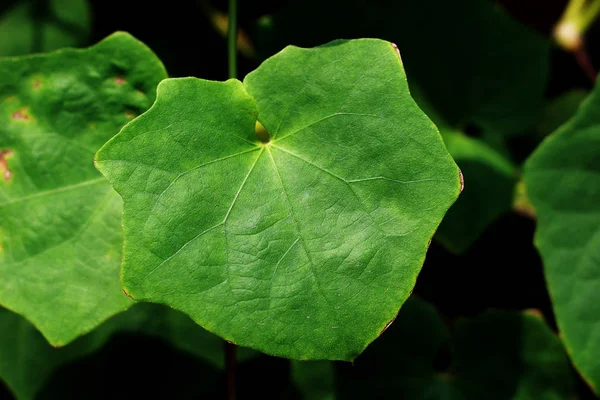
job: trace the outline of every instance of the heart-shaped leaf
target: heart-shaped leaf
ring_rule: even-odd
[[[287,44],[312,46],[325,39],[361,37],[379,37],[396,43],[401,51],[412,93],[418,93],[417,103],[438,126],[451,154],[463,172],[466,184],[465,191],[444,220],[436,237],[452,252],[464,252],[495,219],[511,210],[516,174],[511,162],[506,155],[504,138],[523,133],[534,124],[543,104],[549,65],[549,42],[512,18],[493,1],[471,0],[431,0],[424,6],[421,0],[384,1],[374,0],[358,0],[350,8],[345,0],[291,0],[262,25],[263,40],[259,41],[259,48],[265,55]],[[453,132],[447,139],[444,132]]]
[[[51,51],[66,47],[80,46],[86,43],[90,29],[90,16],[88,0],[20,0],[15,2],[8,2],[0,7],[0,56],[13,56]]]
[[[119,33],[86,50],[68,49],[45,55],[0,59],[0,303],[30,320],[53,345],[63,345],[93,328],[110,316],[127,308],[131,303],[121,292],[118,275],[121,258],[122,238],[120,223],[122,208],[121,200],[108,183],[93,167],[94,152],[131,119],[148,108],[155,97],[155,87],[166,74],[161,63],[147,47],[127,34]]]
[[[535,243],[543,258],[545,275],[562,338],[575,365],[595,391],[600,395],[600,303],[600,112],[600,86],[596,86],[588,98],[581,105],[574,117],[543,141],[526,163],[524,177],[528,195],[537,215],[537,226]]]
[[[191,78],[162,81],[155,105],[146,113],[129,124],[97,154],[97,165],[124,198],[125,211],[123,219],[125,242],[122,281],[125,290],[135,298],[168,304],[189,314],[198,324],[230,341],[275,355],[304,359],[353,359],[379,335],[411,292],[431,238],[439,222],[460,191],[459,171],[442,144],[438,131],[411,99],[403,69],[395,47],[387,41],[363,40],[333,42],[314,49],[287,48],[264,63],[243,81],[214,82]],[[259,133],[260,141],[254,131],[257,118],[267,130]]]

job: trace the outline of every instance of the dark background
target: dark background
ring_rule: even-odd
[[[526,217],[512,214],[501,218],[491,225],[470,250],[459,256],[450,254],[434,241],[414,292],[433,303],[450,323],[457,317],[474,315],[488,308],[497,308],[519,310],[534,308],[540,309],[551,326],[555,327],[540,259],[532,244],[535,222]],[[156,398],[175,399],[220,398],[226,385],[224,376],[196,358],[173,349],[162,340],[129,334],[114,336],[100,352],[60,369],[43,392],[42,399],[123,399]],[[92,33],[90,43],[94,43],[117,30],[128,31],[155,51],[165,64],[171,77],[193,76],[214,80],[227,80],[227,58],[226,39],[214,30],[197,1],[135,2],[120,0],[92,0]],[[284,359],[262,356],[239,367],[239,398],[293,398],[298,395],[289,386],[289,363]],[[515,17],[547,37],[566,4],[566,0],[499,0],[501,4]],[[555,48],[552,52],[551,75],[546,96],[551,98],[573,88],[591,88],[592,84],[580,68],[572,55]],[[239,25],[252,37],[256,20],[263,15],[275,12],[284,3],[273,0],[239,0]],[[588,46],[593,65],[600,66],[599,28],[595,27],[587,34]],[[520,137],[509,143],[512,153],[523,158],[532,150],[532,144]],[[259,65],[260,60],[253,60],[240,56],[238,73],[241,78]],[[436,367],[442,371],[450,364],[449,355],[441,351]],[[595,398],[581,380],[578,386],[581,398]],[[0,382],[0,399],[8,400],[12,397]],[[214,8],[226,11],[226,1],[212,1]],[[62,397],[52,397],[60,391]]]

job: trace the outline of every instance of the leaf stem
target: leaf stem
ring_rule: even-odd
[[[584,34],[591,25],[600,14],[600,0],[570,0],[562,16],[554,27],[553,36],[557,44],[565,50],[573,54],[582,69],[592,82],[595,82],[597,73],[592,64],[585,48]]]
[[[235,344],[225,341],[225,359],[227,379],[227,400],[236,400],[236,351],[237,349]]]
[[[228,60],[229,78],[237,78],[237,0],[229,0],[228,5]],[[227,400],[236,400],[236,345],[225,340],[225,362],[227,378]]]
[[[229,74],[229,78],[237,78],[237,0],[229,0],[228,7],[228,58]]]

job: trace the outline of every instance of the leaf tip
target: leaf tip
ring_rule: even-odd
[[[390,43],[390,44],[394,50],[397,55],[399,60],[402,65],[403,63],[399,48],[398,47],[395,43],[391,42]]]

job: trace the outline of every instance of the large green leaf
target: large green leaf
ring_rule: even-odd
[[[525,166],[525,181],[529,198],[537,215],[537,226],[535,243],[543,258],[545,275],[562,338],[575,365],[591,386],[600,394],[600,156],[600,87],[596,86],[593,92],[581,105],[575,116],[544,141],[528,160]]]
[[[65,47],[81,46],[85,44],[89,35],[90,17],[89,6],[87,0],[15,0],[7,2],[0,7],[0,56],[11,56],[22,55],[37,52],[46,52]]]
[[[412,93],[418,92],[417,103],[439,127],[446,142],[445,131],[455,132],[446,146],[464,174],[465,191],[449,212],[436,236],[446,247],[455,252],[465,251],[497,217],[511,210],[516,173],[511,162],[506,156],[504,138],[519,134],[533,126],[542,108],[549,66],[549,42],[510,17],[491,0],[432,0],[425,3],[420,0],[385,1],[361,0],[348,5],[345,0],[289,0],[288,5],[271,17],[263,29],[262,52],[266,54],[287,44],[311,46],[328,39],[360,37],[379,37],[396,43],[401,51]],[[477,138],[465,136],[466,131],[477,133]]]
[[[93,328],[110,316],[127,308],[132,303],[123,295],[119,284],[122,238],[120,223],[122,208],[121,200],[108,183],[93,167],[94,152],[125,124],[150,106],[155,96],[155,87],[166,74],[161,63],[148,48],[127,34],[119,33],[86,50],[68,49],[45,55],[0,59],[0,304],[23,315],[35,325],[53,345],[63,345]]]
[[[430,399],[496,399],[500,400],[517,399],[565,399],[574,398],[574,385],[568,359],[560,342],[539,316],[532,313],[489,311],[475,318],[459,320],[451,336],[433,307],[412,297],[402,309],[393,325],[356,360],[353,366],[337,365],[334,382],[326,372],[326,366],[294,361],[294,383],[305,398],[327,398],[352,399],[375,398]],[[452,358],[451,367],[443,368],[444,355]],[[315,392],[313,388],[321,386],[321,391]],[[310,383],[306,380],[309,376],[313,379]]]
[[[459,171],[444,147],[436,129],[412,100],[396,50],[388,41],[366,40],[333,42],[314,49],[287,48],[264,63],[243,81],[212,82],[191,78],[162,81],[155,105],[146,113],[129,124],[97,154],[97,165],[124,198],[124,226],[125,242],[122,284],[133,298],[165,303],[185,312],[205,328],[233,342],[279,356],[304,359],[353,359],[383,330],[412,290],[431,236],[460,189]],[[271,142],[263,143],[254,135],[257,118],[271,135]]]
[[[53,348],[34,327],[22,317],[5,309],[0,309],[0,379],[4,380],[19,400],[28,400],[33,398],[50,379],[52,375],[59,367],[96,351],[102,347],[113,334],[120,332],[137,332],[162,338],[174,347],[190,353],[207,362],[216,369],[223,369],[223,343],[221,339],[202,329],[185,315],[181,313],[163,306],[148,304],[137,304],[124,313],[117,315],[90,333],[61,348]],[[247,349],[240,348],[237,361],[243,361],[254,354]]]

